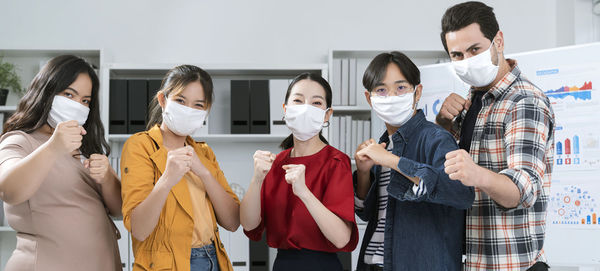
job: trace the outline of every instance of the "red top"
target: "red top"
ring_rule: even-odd
[[[270,247],[284,249],[306,249],[329,252],[346,251],[353,251],[358,241],[358,231],[355,220],[354,209],[354,195],[351,168],[348,156],[328,145],[318,152],[310,156],[298,157],[290,157],[291,148],[281,152],[277,156],[264,180],[261,191],[261,222],[258,227],[250,231],[243,231],[251,240],[259,241],[266,226],[267,243]],[[347,221],[352,223],[351,239],[345,247],[341,249],[336,248],[322,233],[317,224],[301,200],[293,194],[292,187],[285,180],[285,172],[281,167],[287,164],[302,164],[306,165],[305,181],[308,188],[323,205],[343,220]]]

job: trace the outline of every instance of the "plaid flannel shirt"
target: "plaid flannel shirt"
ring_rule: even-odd
[[[538,261],[547,262],[543,249],[545,233],[545,224],[553,162],[554,114],[549,101],[544,92],[522,76],[515,60],[508,60],[512,70],[482,97],[482,107],[477,117],[472,139],[470,154],[475,163],[492,171],[507,176],[516,184],[520,193],[520,202],[516,208],[506,208],[495,202],[484,192],[476,188],[474,205],[467,211],[466,226],[466,270],[524,270]],[[465,109],[453,122],[453,134],[458,140],[462,121],[466,113]]]

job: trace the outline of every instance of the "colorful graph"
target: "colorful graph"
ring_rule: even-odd
[[[556,165],[569,165],[573,164],[577,165],[581,163],[579,156],[580,152],[579,143],[579,136],[574,134],[573,139],[567,138],[563,141],[557,141],[555,144],[555,151],[556,155],[555,162]]]
[[[600,225],[599,216],[600,214],[597,209],[597,200],[591,195],[590,191],[587,190],[575,185],[566,185],[568,186],[559,187],[557,192],[552,192],[550,199],[550,224],[575,225]]]
[[[575,86],[570,87],[568,86],[563,86],[557,89],[545,91],[546,95],[550,98],[560,99],[564,99],[568,97],[572,97],[576,100],[592,100],[592,81],[588,82],[584,82],[583,86],[579,87]]]

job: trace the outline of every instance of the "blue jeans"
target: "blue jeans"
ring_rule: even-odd
[[[219,268],[217,259],[215,246],[212,244],[210,244],[200,248],[192,248],[191,252],[190,263],[190,271],[219,271]]]

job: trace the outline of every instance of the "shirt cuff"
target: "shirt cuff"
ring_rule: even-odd
[[[414,184],[412,188],[413,193],[418,197],[420,197],[425,194],[426,194],[427,190],[425,185],[423,181],[421,180],[419,180],[419,184]]]
[[[354,202],[355,208],[360,210],[364,208],[364,200],[359,199],[355,194],[354,198]]]

